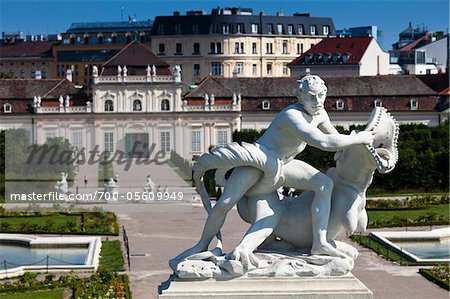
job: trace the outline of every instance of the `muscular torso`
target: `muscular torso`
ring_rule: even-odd
[[[296,104],[288,107],[278,114],[264,134],[255,142],[262,145],[276,153],[281,160],[286,163],[293,159],[297,155],[303,151],[307,144],[299,131],[294,129],[294,123],[296,119],[303,118],[309,126],[317,127],[322,121],[321,115],[312,116],[305,112],[304,112],[300,104]]]

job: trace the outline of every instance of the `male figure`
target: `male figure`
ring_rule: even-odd
[[[273,186],[261,182],[264,172],[254,167],[244,166],[236,167],[228,178],[222,195],[208,216],[201,239],[196,245],[180,254],[175,259],[184,258],[196,253],[206,250],[213,237],[218,233],[224,222],[227,212],[244,196],[255,196],[267,194],[283,186],[298,189],[315,191],[312,208],[313,245],[310,253],[344,257],[342,253],[336,250],[326,239],[328,221],[330,210],[333,182],[329,177],[305,162],[298,160],[294,160],[294,157],[304,150],[307,144],[328,151],[336,151],[355,144],[371,144],[373,140],[372,132],[363,131],[354,135],[345,135],[339,134],[330,121],[324,107],[327,90],[324,82],[319,76],[309,75],[298,81],[299,85],[297,97],[299,102],[286,108],[278,114],[267,130],[255,143],[255,150],[263,149],[262,151],[266,156],[267,160],[276,160],[281,168],[280,174]]]

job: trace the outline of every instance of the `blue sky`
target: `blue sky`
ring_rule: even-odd
[[[169,0],[159,1],[149,0],[145,1],[131,0],[40,0],[0,0],[0,31],[12,32],[21,31],[27,34],[48,33],[48,34],[65,32],[73,22],[106,21],[120,21],[122,6],[124,21],[129,14],[136,15],[138,20],[153,19],[158,15],[171,15],[174,10],[178,10],[183,14],[188,10],[206,10],[209,14],[212,7],[248,7],[253,8],[255,15],[263,10],[269,15],[274,15],[281,9],[285,15],[291,15],[295,12],[311,13],[312,16],[331,17],[337,29],[370,25],[377,25],[382,32],[382,47],[386,50],[397,40],[399,32],[406,28],[411,20],[413,26],[425,26],[431,31],[442,31],[447,32],[449,27],[449,0],[380,0],[376,1],[366,0],[310,0],[258,1],[254,0],[246,1],[191,1]]]

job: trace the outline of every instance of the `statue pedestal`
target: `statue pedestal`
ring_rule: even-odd
[[[361,282],[350,273],[344,276],[326,277],[278,277],[274,278],[262,277],[242,277],[225,281],[211,279],[200,281],[179,280],[175,277],[170,279],[167,283],[169,287],[163,289],[159,297],[161,299],[189,299],[200,298],[205,299],[209,298],[254,299],[270,299],[275,298],[279,299],[296,298],[309,298],[320,299],[324,298],[361,299],[373,299],[373,293]]]

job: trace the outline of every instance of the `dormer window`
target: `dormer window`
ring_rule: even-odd
[[[305,62],[307,65],[310,61],[312,57],[312,55],[308,53],[308,54],[305,55]]]
[[[418,108],[418,100],[416,99],[411,99],[410,102],[410,109],[413,110],[417,110]]]
[[[12,105],[10,103],[6,103],[3,105],[4,113],[12,113]]]
[[[382,107],[382,101],[377,99],[374,101],[374,107]]]
[[[343,63],[347,63],[350,56],[350,54],[349,53],[345,53],[342,58],[343,62]]]
[[[340,54],[338,53],[334,54],[333,55],[333,62],[335,65],[338,61],[340,57]]]
[[[270,101],[266,100],[263,100],[262,103],[262,109],[265,110],[269,110],[270,108]]]
[[[311,25],[310,28],[310,34],[312,35],[316,35],[316,26],[315,25]]]
[[[344,101],[342,99],[338,99],[336,102],[336,109],[339,110],[344,110]]]

